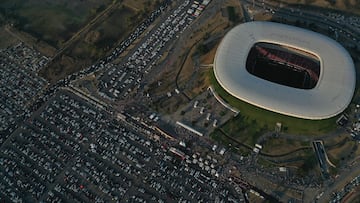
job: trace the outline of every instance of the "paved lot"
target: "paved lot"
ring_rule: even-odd
[[[223,201],[241,199],[242,193],[236,192],[229,183],[221,182],[217,177],[222,169],[215,159],[208,157],[203,158],[184,151],[184,157],[180,157],[167,148],[144,135],[140,134],[117,121],[108,113],[67,91],[61,91],[33,116],[12,134],[10,138],[1,146],[0,161],[0,172],[3,177],[0,181],[1,195],[5,201],[9,200],[13,201],[50,202],[54,201],[77,202],[87,202],[91,201],[106,202],[126,201],[137,202],[166,202],[189,201],[209,202],[222,199]]]
[[[30,115],[28,107],[31,102],[44,87],[48,83],[42,78],[38,77],[34,72],[46,64],[48,59],[40,54],[40,53],[20,43],[12,47],[0,50],[0,76],[1,74],[0,83],[0,145],[3,143],[11,132],[16,129],[18,122],[21,121]]]

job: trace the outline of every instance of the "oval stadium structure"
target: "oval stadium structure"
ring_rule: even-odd
[[[311,31],[296,27],[277,23],[257,21],[238,25],[228,32],[218,47],[214,61],[214,74],[220,85],[228,92],[239,99],[259,107],[282,114],[305,119],[323,119],[332,117],[344,111],[350,103],[355,90],[356,79],[354,66],[351,56],[339,43],[323,35]]]

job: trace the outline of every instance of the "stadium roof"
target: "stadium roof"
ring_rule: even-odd
[[[232,95],[242,100],[259,107],[279,113],[296,117],[308,119],[323,119],[332,117],[342,112],[350,103],[354,93],[356,80],[354,65],[350,55],[339,43],[323,35],[307,30],[292,26],[277,23],[257,21],[241,24],[235,27],[227,33],[218,47],[214,61],[214,70],[215,76],[222,87]],[[317,85],[312,89],[308,90],[289,87],[264,80],[248,73],[245,67],[248,54],[252,46],[258,42],[265,42],[279,44],[304,50],[317,56],[320,60],[320,76]]]

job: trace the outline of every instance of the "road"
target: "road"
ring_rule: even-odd
[[[357,162],[357,163],[349,167],[350,166],[345,166],[345,167],[339,170],[339,176],[334,180],[336,181],[326,186],[321,190],[324,192],[319,202],[325,203],[330,201],[331,197],[333,192],[335,192],[339,190],[339,188],[342,188],[348,183],[356,177],[359,176],[360,166],[360,162]]]

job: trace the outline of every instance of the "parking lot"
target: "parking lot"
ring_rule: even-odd
[[[150,32],[146,34],[143,40],[139,43],[134,51],[130,53],[130,56],[123,60],[124,62],[118,64],[110,65],[100,78],[99,90],[101,95],[110,100],[117,100],[125,98],[132,92],[141,87],[141,82],[143,78],[156,64],[169,44],[175,40],[190,24],[194,19],[196,18],[187,11],[193,4],[188,0],[186,0],[176,8],[172,10],[170,14],[155,28]]]
[[[22,43],[20,43],[14,46],[0,51],[0,72],[1,76],[0,81],[0,145],[4,142],[9,134],[16,129],[18,122],[30,116],[28,108],[31,102],[46,85],[47,83],[44,79],[37,76],[36,71],[38,70],[47,63],[48,59],[35,50],[28,47]]]
[[[71,93],[67,91],[61,91],[11,135],[10,139],[1,146],[0,161],[0,172],[3,178],[0,180],[1,196],[6,197],[4,201],[40,201],[49,202],[61,200],[71,202],[86,202],[90,201],[107,202],[115,202],[127,199],[133,202],[171,202],[183,200],[187,202],[196,201],[208,202],[217,199],[227,200],[240,198],[241,194],[235,191],[226,183],[221,183],[217,177],[222,169],[212,157],[203,158],[198,155],[186,154],[184,161],[169,150],[147,137],[129,129],[124,125],[113,119],[111,115]]]
[[[332,193],[332,197],[330,201],[332,203],[342,202],[346,202],[345,200],[348,198],[350,198],[352,194],[356,194],[355,191],[356,188],[359,187],[360,183],[360,176],[357,176],[347,184],[339,191]]]
[[[215,128],[222,125],[228,120],[233,117],[237,115],[235,112],[233,112],[225,107],[213,96],[212,92],[208,88],[208,90],[199,95],[186,105],[178,110],[172,118],[172,120],[181,122],[198,130],[205,135],[209,135]]]

